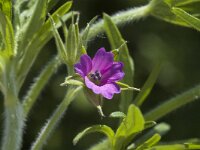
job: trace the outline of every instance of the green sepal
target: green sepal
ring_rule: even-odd
[[[75,75],[66,77],[64,82],[59,85],[64,86],[73,85],[78,86],[84,86],[84,84],[82,78],[81,79],[80,75],[76,74]]]
[[[87,42],[88,36],[88,35],[91,25],[97,20],[98,16],[96,16],[93,18],[92,19],[87,25],[85,29],[83,30],[82,35],[82,45],[87,48],[87,44],[88,40]]]
[[[120,118],[124,119],[126,116],[123,112],[117,111],[116,112],[112,112],[109,116],[109,117],[114,118]]]
[[[116,82],[120,87],[121,90],[128,90],[132,91],[132,90],[136,91],[140,91],[140,89],[138,88],[132,87],[127,84],[120,82]]]

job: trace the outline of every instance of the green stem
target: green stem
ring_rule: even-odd
[[[13,106],[9,106],[5,107],[5,113],[4,111],[5,118],[4,125],[4,129],[2,145],[2,150],[19,150],[21,146],[22,139],[23,133],[23,127],[24,123],[22,107],[20,103],[17,103],[17,104]]]
[[[75,97],[82,87],[79,87],[75,88],[69,88],[67,93],[64,99],[57,108],[53,114],[49,119],[46,124],[42,128],[39,135],[36,139],[36,140],[33,144],[31,148],[31,150],[40,150],[47,140],[50,134],[54,129],[55,127],[59,122],[62,116],[63,116],[69,105]]]
[[[119,12],[120,13],[116,13],[116,14],[111,16],[113,22],[117,25],[122,25],[126,23],[140,19],[145,17],[149,15],[151,11],[151,9],[150,5],[147,5],[139,7],[135,8],[132,8],[128,10]],[[94,38],[96,36],[100,33],[102,33],[104,30],[103,25],[104,27],[104,21],[101,19],[100,21],[92,25],[89,31],[88,35],[88,39]]]
[[[37,98],[41,92],[41,91],[49,80],[52,75],[58,67],[60,65],[60,61],[59,61],[57,56],[53,58],[46,66],[39,75],[36,79],[34,84],[31,87],[23,101],[24,117],[25,118],[26,118],[35,102],[37,99]]]
[[[192,102],[197,99],[199,99],[200,95],[200,85],[197,86],[171,99],[160,105],[151,111],[146,114],[145,116],[145,120],[153,120],[155,121],[166,115],[174,110],[175,110],[182,106],[187,104],[188,103]]]
[[[5,101],[4,102],[4,114],[5,118],[4,123],[3,137],[2,144],[2,150],[19,150],[21,146],[22,139],[23,133],[23,127],[24,123],[23,112],[22,106],[18,99],[17,89],[14,87],[16,87],[14,75],[13,68],[8,68],[10,67],[8,64],[7,71],[8,72],[7,74],[4,78],[4,85],[6,90],[4,94]]]

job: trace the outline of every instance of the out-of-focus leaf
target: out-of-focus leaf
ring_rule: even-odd
[[[163,1],[159,3],[160,4],[156,6],[151,13],[154,16],[162,20],[175,24],[183,26],[188,27],[188,24],[183,21],[180,19],[175,16],[177,15],[174,15],[171,11],[171,9],[169,5]]]
[[[154,8],[153,9],[151,13],[154,16],[158,18],[166,21],[172,23],[183,26],[187,27],[191,27],[187,23],[178,17],[172,12],[171,8],[174,7],[179,7],[185,10],[186,11],[188,11],[191,15],[195,16],[199,16],[200,14],[200,10],[198,6],[200,5],[200,1],[198,0],[193,0],[195,1],[189,0],[162,0],[164,1],[160,1],[160,3]]]
[[[172,145],[165,145],[155,146],[151,148],[145,149],[146,150],[186,150],[185,147],[185,145],[179,144],[176,144]]]
[[[145,150],[199,150],[200,149],[200,145],[192,144],[175,144],[171,145],[163,145],[155,146],[151,148]]]
[[[12,25],[8,17],[6,16],[0,11],[0,31],[2,36],[3,46],[2,45],[3,49],[3,50],[7,50],[4,52],[7,53],[9,55],[11,55],[15,53],[14,50],[14,34],[13,30]]]
[[[157,65],[156,65],[151,73],[148,78],[141,90],[135,99],[134,102],[137,106],[141,106],[146,99],[147,97],[150,93],[156,81],[156,79],[157,79],[160,72],[161,65],[159,64]]]
[[[143,116],[145,116],[145,120],[155,120],[155,121],[169,113],[179,108],[180,107],[185,105],[199,98],[200,94],[200,85],[197,85],[197,86],[183,93],[168,100],[162,104],[158,106],[146,114]]]
[[[123,112],[117,111],[116,112],[112,112],[109,116],[109,117],[116,118],[125,118],[126,116]]]
[[[200,0],[165,0],[165,2],[172,6],[180,6],[187,5],[195,3],[200,2]]]
[[[136,146],[141,145],[148,139],[153,136],[153,135],[158,134],[162,136],[164,135],[169,131],[170,127],[168,124],[164,123],[159,123],[161,124],[158,124],[154,127],[141,136],[140,138],[135,141],[134,142],[134,143]],[[146,123],[145,121],[145,123],[145,130],[147,126]]]
[[[131,104],[129,107],[127,115],[123,120],[116,132],[115,138],[113,143],[114,145],[115,150],[120,150],[126,147],[136,134],[140,132],[144,129],[144,126],[145,122],[142,114],[140,110],[135,105]]]
[[[48,12],[52,11],[51,10],[60,0],[48,0]]]
[[[10,19],[8,20],[12,20],[12,1],[10,0],[0,0],[0,9],[3,13],[5,15]]]
[[[200,149],[200,144],[195,144],[189,143],[185,143],[185,145],[187,149],[191,149],[195,150]]]
[[[157,134],[155,134],[149,139],[143,143],[143,144],[136,148],[136,150],[143,150],[151,147],[158,143],[160,141],[161,137],[160,135],[156,133]]]
[[[145,123],[145,128],[144,126],[145,129],[150,128],[156,125],[156,122],[154,121],[148,121],[146,122]]]
[[[91,133],[98,132],[102,133],[106,135],[110,141],[111,145],[112,143],[112,139],[113,141],[114,134],[113,130],[109,127],[105,125],[94,125],[96,126],[92,126],[87,128],[81,132],[73,139],[73,143],[74,145],[77,144],[77,143],[81,138],[87,134]]]
[[[123,62],[124,66],[125,77],[123,78],[122,82],[129,84],[130,86],[134,86],[133,85],[134,67],[133,60],[129,54],[128,48],[127,45],[122,37],[117,27],[113,22],[110,17],[106,14],[103,14],[104,23],[104,27],[110,43],[112,48],[113,49],[117,49],[123,44],[124,44],[123,46],[119,52],[119,61]],[[133,98],[133,93],[129,91],[126,91],[121,93],[120,104],[120,109],[122,112],[126,112]]]
[[[195,29],[199,31],[200,31],[200,19],[197,18],[189,14],[182,9],[174,7],[173,6],[172,11],[173,13],[188,24],[189,25]]]

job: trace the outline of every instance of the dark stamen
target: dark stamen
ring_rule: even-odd
[[[101,79],[101,74],[97,69],[95,72],[90,74],[90,77],[95,81],[100,81]]]

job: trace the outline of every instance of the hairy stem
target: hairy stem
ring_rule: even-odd
[[[182,106],[187,104],[188,103],[192,102],[197,99],[199,99],[200,95],[200,85],[197,86],[175,97],[168,100],[164,103],[160,105],[151,111],[146,114],[145,116],[145,120],[157,120],[166,115],[174,110],[175,110]]]
[[[59,122],[62,116],[63,116],[69,105],[77,94],[77,92],[79,92],[81,88],[82,87],[78,87],[76,88],[69,88],[67,93],[64,99],[57,108],[53,114],[49,119],[42,129],[41,130],[39,135],[36,139],[36,140],[33,144],[31,148],[31,150],[40,150],[44,144],[47,140],[50,134],[54,129]]]
[[[133,21],[140,19],[149,15],[151,11],[151,9],[150,5],[147,5],[143,6],[135,8],[131,8],[131,9],[119,12],[111,16],[111,17],[113,21],[116,25],[122,25],[127,23]],[[104,22],[101,18],[101,20],[91,26],[91,27],[88,34],[88,39],[94,38],[96,36],[100,33],[104,31],[103,25],[104,27]]]
[[[4,84],[5,88],[4,95],[4,114],[5,118],[4,123],[3,137],[2,144],[2,150],[19,150],[21,146],[23,131],[24,120],[23,117],[23,111],[22,106],[18,99],[18,92],[16,88],[15,78],[15,74],[14,69],[12,64],[8,64],[6,72],[4,78]]]
[[[60,65],[60,61],[59,61],[57,56],[53,58],[46,66],[39,75],[36,79],[35,82],[31,87],[23,101],[24,117],[26,118],[30,111],[30,110],[34,104],[38,97],[41,92],[41,91],[49,80],[52,75],[58,67]]]
[[[2,150],[19,150],[21,146],[22,139],[23,127],[24,124],[23,115],[22,107],[20,103],[17,103],[17,104],[13,106],[5,107],[5,113],[4,111],[5,118],[4,125],[4,129],[2,145]]]

